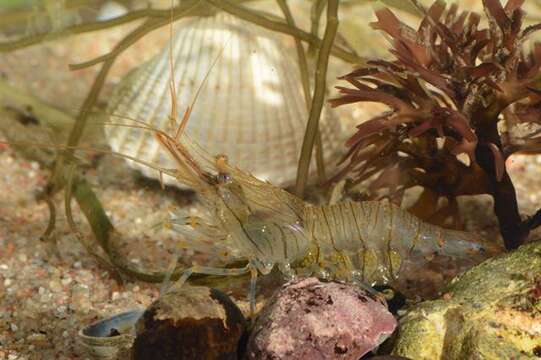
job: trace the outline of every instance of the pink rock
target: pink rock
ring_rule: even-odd
[[[356,286],[333,282],[324,283],[315,278],[309,278],[284,285],[265,306],[258,317],[248,343],[247,354],[249,359],[352,359],[356,360],[379,345],[393,332],[396,326],[396,321],[383,303]]]

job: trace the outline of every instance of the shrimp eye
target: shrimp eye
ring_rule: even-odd
[[[219,185],[220,184],[225,184],[230,182],[231,180],[231,178],[229,174],[225,173],[219,173],[216,178]]]

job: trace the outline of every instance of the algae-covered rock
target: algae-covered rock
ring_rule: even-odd
[[[488,260],[453,280],[440,299],[421,303],[411,308],[400,321],[399,332],[392,354],[408,357],[416,360],[427,359],[539,359],[541,355],[541,240],[523,246],[513,252]]]

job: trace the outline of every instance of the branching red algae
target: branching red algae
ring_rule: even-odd
[[[530,51],[524,50],[528,37],[541,28],[541,24],[523,28],[522,0],[509,0],[503,7],[498,0],[482,0],[489,26],[481,29],[481,15],[471,12],[460,12],[455,4],[447,8],[444,1],[437,1],[427,10],[412,1],[425,16],[416,30],[403,23],[387,8],[376,12],[378,21],[372,24],[373,28],[383,31],[390,37],[394,61],[374,60],[341,78],[354,87],[338,87],[342,96],[330,101],[333,106],[362,102],[378,102],[387,105],[391,110],[358,125],[356,134],[347,142],[350,148],[343,161],[343,167],[333,180],[351,176],[353,185],[371,179],[370,189],[374,191],[389,190],[385,196],[400,200],[405,189],[420,185],[425,190],[411,210],[428,221],[438,222],[449,217],[457,219],[456,197],[460,195],[490,194],[494,200],[494,209],[506,247],[510,249],[518,247],[527,237],[531,229],[540,223],[541,211],[524,222],[520,216],[514,186],[505,168],[505,159],[515,153],[541,153],[541,138],[538,130],[541,125],[541,92],[538,87],[541,70],[541,44],[535,43]],[[528,125],[531,130],[524,136],[513,136],[513,128]],[[438,209],[438,198],[447,198],[447,206]],[[470,161],[459,161],[458,154],[465,154]],[[498,132],[498,124],[503,125],[504,131]]]

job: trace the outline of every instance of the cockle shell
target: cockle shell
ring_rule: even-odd
[[[297,165],[308,116],[302,90],[298,64],[294,56],[294,48],[285,46],[286,38],[230,15],[222,13],[211,17],[186,18],[174,25],[177,30],[171,41],[157,56],[128,74],[117,86],[109,102],[107,112],[119,116],[112,116],[112,122],[130,123],[125,118],[142,120],[161,130],[170,129],[171,100],[170,93],[170,58],[172,58],[179,120],[197,92],[201,88],[185,131],[210,154],[226,154],[231,163],[261,179],[268,180],[277,185],[291,185],[296,175]],[[167,168],[175,168],[175,164],[162,149],[150,131],[120,126],[107,126],[106,131],[112,149]],[[326,164],[331,164],[336,157],[337,149],[343,147],[340,124],[331,118],[327,108],[320,124]],[[134,167],[147,176],[157,178],[158,172],[133,162]],[[173,183],[173,179],[166,179],[165,183]]]

